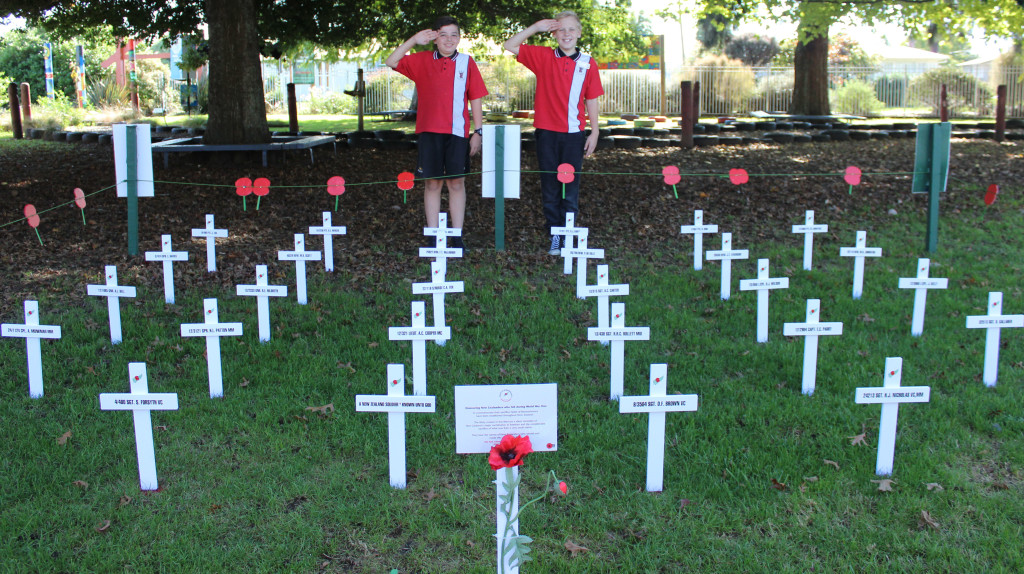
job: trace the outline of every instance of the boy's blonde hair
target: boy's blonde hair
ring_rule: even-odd
[[[552,19],[559,20],[566,18],[571,18],[575,19],[577,23],[582,27],[582,24],[580,19],[576,12],[572,11],[563,11],[556,14]]]

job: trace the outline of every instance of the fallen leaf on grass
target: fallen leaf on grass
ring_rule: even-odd
[[[820,479],[816,476],[813,476],[809,477],[803,477],[803,479],[807,482],[813,483],[818,481]]]
[[[776,489],[782,491],[786,490],[788,488],[786,484],[780,482],[773,477],[771,480],[771,488]]]
[[[865,440],[866,438],[866,433],[860,433],[862,434],[846,437],[851,440],[851,445],[865,445],[867,444]]]
[[[165,425],[158,425],[160,426],[155,426],[154,429],[160,431],[167,431],[167,426]]]
[[[894,481],[893,479],[881,479],[879,480],[871,480],[871,482],[879,485],[877,490],[885,492],[891,492]]]
[[[356,369],[352,366],[352,362],[351,361],[344,363],[340,361],[337,362],[337,366],[340,370],[340,368],[347,368],[352,374],[356,373]]]
[[[945,489],[938,483],[926,483],[925,485],[928,491],[936,490],[937,491],[942,491]]]
[[[875,321],[875,319],[871,317],[866,313],[863,314],[859,316],[858,315],[858,319],[866,323],[870,323]]]
[[[86,482],[81,480],[77,480],[72,482],[72,485],[85,489],[87,489],[89,485],[90,484]]]
[[[119,508],[124,506],[128,504],[132,501],[132,498],[126,495],[122,495],[119,500],[118,503],[117,507]]]
[[[107,532],[111,525],[111,520],[105,520],[98,526],[94,528],[98,532],[103,533]]]
[[[940,530],[940,524],[932,518],[929,512],[925,510],[922,510],[918,522],[919,529],[927,526],[935,530]]]
[[[424,494],[424,499],[428,502],[438,497],[439,496],[432,487],[428,492]]]
[[[243,379],[239,384],[240,387],[247,387],[250,383],[250,381],[248,379],[244,378]]]
[[[589,551],[589,549],[585,547],[576,544],[568,540],[563,546],[570,552],[571,557],[575,557],[580,553]]]
[[[830,460],[826,459],[823,459],[823,463],[827,465],[833,466],[836,470],[840,470],[840,468],[839,464],[835,461]]]
[[[67,431],[56,439],[56,444],[60,446],[64,446],[69,438],[73,435],[71,431]]]
[[[679,503],[679,508],[682,509],[689,505],[692,502],[688,499],[681,499]]]
[[[375,348],[379,346],[379,343],[375,342],[371,342],[367,345],[371,348]]]
[[[317,407],[310,406],[305,408],[306,411],[316,412],[322,415],[326,415],[326,414],[335,410],[333,403]]]
[[[465,542],[467,546],[471,548],[475,547],[475,542],[474,542],[471,540],[466,540]]]
[[[308,422],[308,418],[304,417],[306,416],[297,415],[293,415],[294,418],[301,421],[306,422]]]

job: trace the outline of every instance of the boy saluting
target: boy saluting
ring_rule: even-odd
[[[536,150],[541,178],[543,210],[548,228],[564,225],[566,212],[579,213],[579,174],[583,157],[591,155],[597,147],[599,114],[598,97],[604,93],[595,61],[588,55],[580,53],[577,49],[577,43],[581,36],[581,23],[576,13],[567,11],[557,14],[554,19],[541,20],[511,37],[504,44],[505,49],[517,55],[517,59],[537,76],[535,103]],[[557,180],[557,166],[563,163],[574,165],[577,175],[573,182],[565,185],[564,200],[561,186]],[[551,32],[558,46],[554,48],[522,44],[530,37],[540,32]],[[548,254],[557,255],[565,244],[564,237],[553,235]],[[588,118],[591,130],[588,137],[583,131]]]
[[[456,51],[461,37],[458,23],[452,16],[442,16],[436,21],[433,29],[420,31],[396,49],[385,61],[388,66],[409,78],[415,83],[419,96],[416,125],[419,158],[416,176],[425,179],[424,208],[428,227],[438,227],[442,186],[447,182],[449,207],[452,228],[463,228],[465,208],[465,176],[470,156],[480,152],[482,135],[482,111],[481,98],[488,93],[475,62],[470,56]],[[408,51],[416,45],[428,45],[432,40],[435,46],[435,51],[425,51],[407,55]],[[450,247],[464,248],[462,237],[452,237]],[[471,134],[467,106],[467,100],[472,110],[472,120],[476,129]]]

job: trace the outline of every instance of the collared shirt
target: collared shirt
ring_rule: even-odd
[[[468,138],[470,121],[467,105],[469,101],[484,97],[488,92],[475,62],[469,55],[456,52],[447,57],[443,56],[436,49],[432,52],[426,51],[405,55],[394,69],[409,78],[416,84],[418,99],[416,133],[427,132],[451,134]]]
[[[577,51],[572,55],[566,55],[561,49],[521,44],[517,59],[537,76],[537,84],[534,108],[535,114],[533,125],[537,128],[566,133],[578,133],[585,127],[587,119],[585,102],[599,97],[604,93],[595,61],[588,55]]]

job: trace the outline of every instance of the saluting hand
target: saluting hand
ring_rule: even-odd
[[[438,35],[435,30],[426,29],[428,30],[423,30],[417,33],[413,38],[416,44],[421,45],[426,45],[436,39]]]

